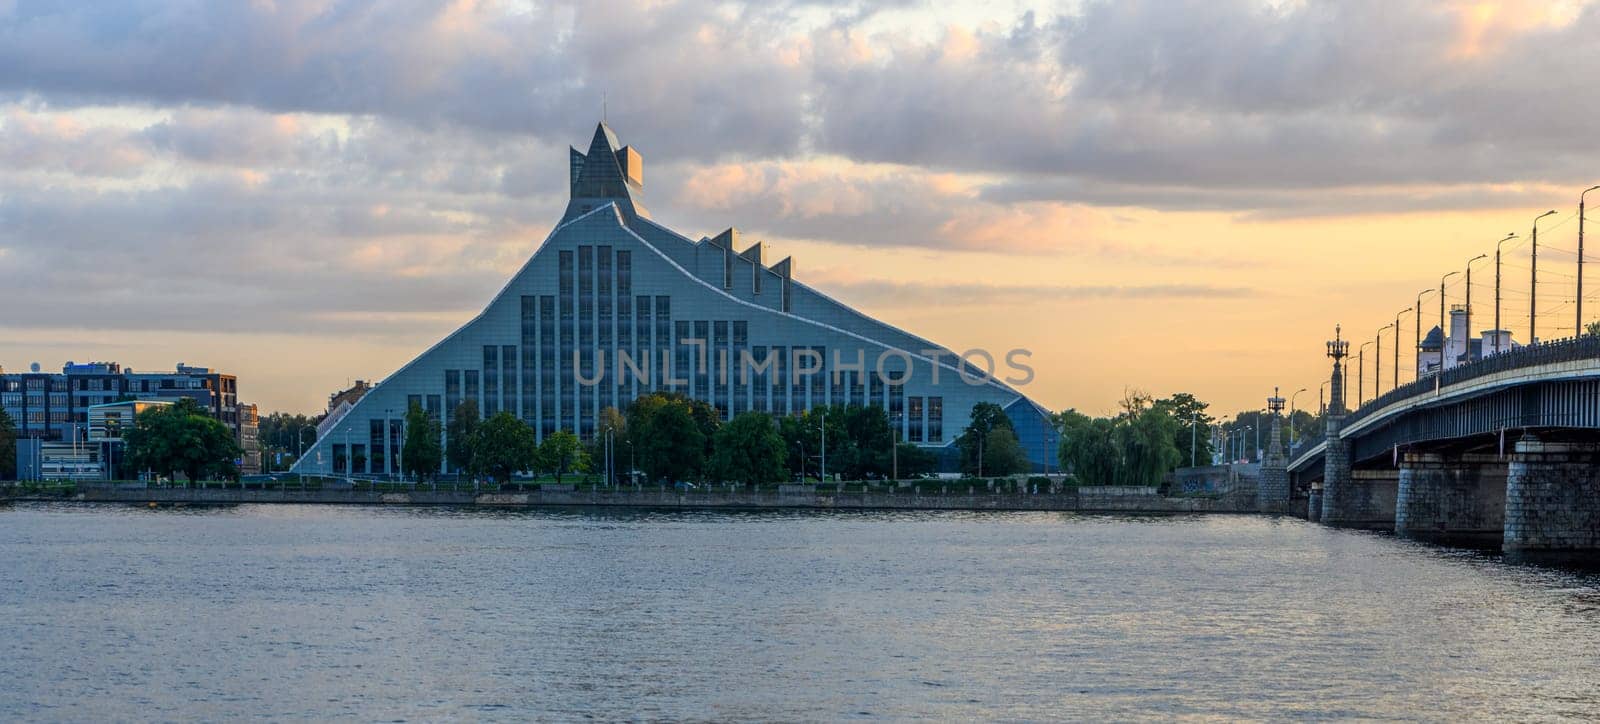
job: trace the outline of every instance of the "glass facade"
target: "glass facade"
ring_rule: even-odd
[[[763,250],[747,247],[733,230],[695,242],[653,221],[631,200],[638,184],[592,174],[616,172],[605,155],[610,136],[598,133],[588,154],[573,152],[572,204],[533,258],[486,311],[377,386],[328,434],[324,460],[341,459],[352,470],[380,474],[398,469],[403,435],[383,424],[385,410],[399,412],[415,401],[447,423],[463,400],[476,400],[481,416],[507,411],[532,425],[541,440],[561,429],[591,438],[601,409],[627,406],[637,395],[667,389],[705,400],[725,420],[752,410],[781,417],[826,404],[882,406],[899,440],[927,446],[949,446],[976,402],[998,403],[1027,432],[1029,456],[1046,464],[1053,455],[1045,412],[996,380],[970,386],[956,373],[965,363],[947,350],[939,360],[940,380],[932,381],[933,358],[922,354],[930,343],[848,308],[791,280],[792,261],[767,264]],[[42,413],[49,393],[68,397],[69,391],[21,389],[0,394],[37,398]]]

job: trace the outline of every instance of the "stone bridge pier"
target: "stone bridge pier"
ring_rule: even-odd
[[[1321,523],[1337,527],[1378,530],[1392,530],[1395,524],[1398,481],[1397,470],[1355,470],[1347,472],[1341,480],[1324,480]]]
[[[1600,444],[1547,441],[1531,433],[1523,435],[1510,458],[1507,475],[1503,550],[1508,560],[1523,562],[1554,563],[1594,563],[1600,560]]]
[[[1394,525],[1397,535],[1412,539],[1477,547],[1500,547],[1506,526],[1507,461],[1494,455],[1409,452],[1404,455],[1400,463]]]

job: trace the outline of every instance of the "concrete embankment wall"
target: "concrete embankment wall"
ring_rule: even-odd
[[[542,491],[487,493],[417,490],[406,492],[386,492],[355,490],[270,490],[151,488],[86,485],[67,498],[31,498],[38,500],[69,500],[82,502],[223,505],[246,503],[396,505],[470,505],[500,507],[585,506],[733,509],[866,509],[1064,511],[1154,513],[1256,513],[1253,501],[1190,497],[1164,497],[1147,490],[1082,488],[1058,494],[1014,494],[932,495],[901,491],[895,493],[785,494],[774,492],[720,491],[677,492],[656,490],[588,491]]]

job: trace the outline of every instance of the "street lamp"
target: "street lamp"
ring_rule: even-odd
[[[1367,345],[1373,345],[1374,341],[1368,341],[1359,346],[1358,351],[1358,392],[1356,408],[1358,409],[1362,406],[1364,397],[1364,351]]]
[[[1471,362],[1470,343],[1472,336],[1472,308],[1471,295],[1472,291],[1471,272],[1471,265],[1476,261],[1487,258],[1487,253],[1472,258],[1467,262],[1465,270],[1465,283],[1466,287],[1465,304],[1465,337],[1463,341],[1463,354],[1466,358],[1465,362]],[[1480,357],[1482,351],[1480,345]]]
[[[1421,311],[1421,301],[1423,296],[1434,291],[1432,288],[1424,290],[1418,294],[1414,308],[1416,309],[1416,324],[1414,345],[1415,363],[1414,367],[1416,376],[1416,379],[1420,379],[1421,372],[1420,351]]]
[[[1324,380],[1319,387],[1319,416],[1322,416],[1326,414],[1326,403],[1325,398],[1326,388],[1331,380]]]
[[[1501,247],[1505,242],[1516,238],[1516,233],[1510,233],[1496,244],[1495,259],[1495,311],[1494,350],[1497,355],[1500,351],[1501,325]]]
[[[1584,238],[1584,218],[1585,202],[1584,198],[1588,192],[1600,189],[1600,184],[1584,190],[1580,195],[1580,203],[1578,216],[1577,281],[1575,336],[1580,336],[1583,331],[1583,316],[1582,312],[1583,290]]]
[[[1381,394],[1381,332],[1397,325],[1398,321],[1394,323],[1380,328],[1375,338],[1375,369],[1374,400],[1376,400]]]
[[[304,434],[307,430],[315,432],[315,428],[299,427],[297,435],[297,453],[295,467],[300,471],[298,476],[301,489],[304,488],[303,446]]]
[[[1399,337],[1401,326],[1400,319],[1403,314],[1412,311],[1412,308],[1407,308],[1397,312],[1393,326],[1395,337],[1394,341],[1393,362],[1393,389],[1398,388],[1399,368],[1398,363],[1400,346]]]
[[[1458,271],[1453,271],[1442,275],[1439,290],[1441,342],[1439,352],[1439,365],[1437,373],[1441,374],[1444,370],[1445,341],[1448,339],[1445,312],[1446,303],[1445,282],[1449,277],[1462,273]]]
[[[1299,394],[1307,391],[1307,388],[1301,388],[1292,394],[1290,400],[1290,443],[1292,448],[1295,441],[1295,428],[1294,424],[1295,414],[1295,397]]]
[[[1536,314],[1537,252],[1538,248],[1537,241],[1537,225],[1539,220],[1548,216],[1556,214],[1556,210],[1550,210],[1536,217],[1533,222],[1530,273],[1530,302],[1529,325],[1529,337],[1528,344],[1534,344],[1536,340]]]

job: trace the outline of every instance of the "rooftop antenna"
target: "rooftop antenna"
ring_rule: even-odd
[[[607,123],[607,94],[604,90],[602,93],[602,122]]]

